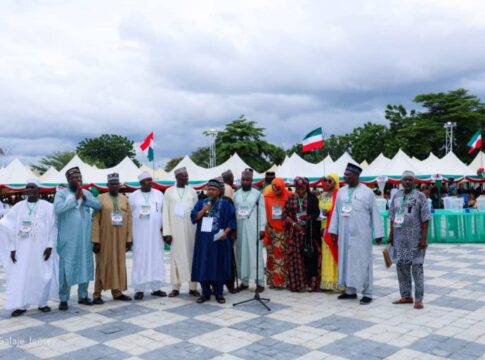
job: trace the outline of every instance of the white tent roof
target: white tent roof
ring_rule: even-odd
[[[468,167],[472,174],[476,175],[477,170],[482,167],[485,167],[485,152],[480,151],[475,157],[469,165]]]
[[[369,166],[368,162],[365,160],[360,164],[360,167],[364,170],[368,168]]]
[[[99,169],[84,163],[76,154],[72,160],[67,164],[64,167],[61,171],[43,181],[45,183],[51,183],[55,184],[66,183],[65,172],[69,169],[76,166],[80,168],[84,183],[106,183],[108,174],[116,172],[120,175],[120,182],[138,182],[138,176],[141,171],[133,162],[132,160],[127,157],[114,167],[105,169]]]
[[[377,158],[372,161],[367,168],[363,170],[362,176],[379,176],[385,174],[386,174],[386,170],[389,165],[390,165],[391,161],[390,159],[386,157],[381,153],[382,154],[379,154]]]
[[[222,172],[230,169],[233,173],[235,179],[239,179],[243,170],[250,167],[235,153],[225,162],[213,168],[208,168],[200,167],[191,160],[189,156],[185,156],[174,168],[173,170],[169,172],[163,180],[166,181],[175,181],[174,169],[186,166],[190,181],[200,182],[204,182],[210,179],[221,176]],[[265,174],[261,174],[256,172],[254,174],[254,178],[263,178]]]
[[[59,172],[55,167],[51,166],[44,174],[39,177],[40,182],[44,182],[45,183],[50,182],[47,180],[59,174]]]
[[[15,159],[6,166],[6,167],[0,170],[0,184],[24,184],[30,178],[38,178],[30,169],[23,165],[19,159]]]
[[[429,172],[432,171],[431,175],[435,174],[455,176],[472,175],[476,175],[476,169],[473,173],[469,167],[460,160],[457,157],[453,152],[450,152],[442,158],[435,161],[426,166],[426,174],[422,175],[430,175]]]

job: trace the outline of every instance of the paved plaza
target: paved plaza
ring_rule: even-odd
[[[392,305],[391,301],[399,297],[395,268],[385,269],[380,248],[374,248],[375,301],[370,305],[362,306],[356,301],[338,301],[335,294],[321,293],[308,293],[296,294],[288,291],[266,290],[263,294],[271,299],[269,312],[257,303],[233,307],[232,303],[251,297],[253,293],[247,291],[234,295],[226,294],[227,304],[219,305],[213,300],[201,305],[195,303],[195,298],[186,295],[187,290],[183,288],[183,294],[175,299],[150,297],[147,293],[144,300],[130,303],[113,302],[108,292],[104,293],[105,304],[100,306],[78,306],[75,295],[71,300],[69,312],[58,312],[56,303],[50,304],[54,310],[46,315],[32,308],[22,317],[12,319],[6,310],[0,311],[0,359],[195,359],[362,359],[485,359],[485,245],[441,245],[431,244],[425,263],[425,310],[413,310],[412,305]],[[2,308],[5,300],[5,274],[0,271],[0,301]],[[131,274],[131,254],[127,264]],[[163,290],[169,291],[170,287],[167,283]]]

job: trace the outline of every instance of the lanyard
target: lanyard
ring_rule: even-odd
[[[182,195],[181,195],[178,187],[176,188],[179,198],[179,200],[183,200],[185,192],[185,187],[183,188]]]
[[[33,206],[29,206],[31,205],[27,202],[27,206],[29,213],[29,218],[31,217],[35,210],[37,205],[37,202],[34,203]]]
[[[242,195],[243,202],[247,202],[247,200],[250,194],[251,194],[251,190],[247,191],[247,193],[246,191],[242,191],[241,197]],[[244,196],[245,194],[246,193],[246,196]]]
[[[150,192],[145,193],[143,192],[142,192],[143,198],[144,196],[145,204],[146,205],[148,205],[149,204]]]
[[[352,203],[352,197],[354,192],[357,188],[358,186],[354,187],[356,188],[350,188],[349,186],[348,192],[348,196],[347,203]]]
[[[119,210],[119,204],[118,197],[115,197],[111,196],[111,198],[114,210],[117,211]]]
[[[304,198],[300,198],[298,195],[297,199],[298,203],[299,212],[302,212],[303,210],[303,208]]]

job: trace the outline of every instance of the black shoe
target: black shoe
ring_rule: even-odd
[[[134,299],[137,300],[142,300],[144,297],[144,293],[142,292],[136,292],[134,296]]]
[[[18,309],[16,310],[11,313],[11,317],[17,317],[23,315],[27,310],[22,309]]]
[[[132,298],[126,295],[123,294],[115,298],[113,298],[114,300],[123,301],[131,301],[132,299]]]
[[[87,297],[83,298],[81,298],[78,300],[78,304],[90,306],[93,305],[93,302]]]
[[[51,310],[52,309],[48,306],[42,306],[44,307],[39,307],[38,310],[44,313],[50,312]]]
[[[92,302],[93,305],[102,305],[104,304],[104,300],[100,297],[96,297],[98,298],[94,298]]]
[[[171,297],[176,297],[181,293],[177,290],[172,290],[168,296],[168,297],[173,298]]]
[[[344,293],[340,295],[336,298],[340,300],[357,299],[357,294],[354,294],[350,295],[346,293]]]
[[[360,301],[360,304],[363,305],[367,305],[371,303],[372,302],[372,298],[364,296]]]
[[[191,296],[199,297],[201,294],[200,295],[199,291],[195,290],[190,290],[189,293]]]
[[[158,290],[151,293],[152,296],[162,297],[166,297],[167,295],[164,291]]]
[[[68,303],[66,302],[60,302],[59,306],[59,310],[62,311],[67,311],[68,309]]]
[[[209,300],[210,300],[210,296],[203,295],[199,297],[196,301],[197,303],[201,304]]]
[[[225,304],[226,301],[224,297],[222,296],[216,296],[216,301],[220,304]]]

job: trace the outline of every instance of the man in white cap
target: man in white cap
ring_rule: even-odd
[[[82,176],[79,167],[72,167],[65,172],[69,187],[57,189],[54,201],[54,208],[57,216],[58,230],[59,274],[59,295],[60,299],[59,310],[64,311],[68,310],[68,302],[72,285],[78,284],[78,303],[84,305],[92,305],[92,301],[88,297],[88,289],[89,281],[93,279],[93,262],[91,236],[92,224],[91,211],[100,209],[101,204],[90,192],[82,188]]]
[[[401,298],[393,302],[395,304],[411,304],[414,302],[414,308],[419,309],[423,309],[424,282],[423,265],[427,243],[428,224],[432,217],[424,194],[414,189],[415,176],[412,171],[404,171],[401,182],[403,187],[394,197],[390,205],[389,215],[389,219],[391,223],[390,229],[389,243],[393,245]],[[411,294],[412,290],[412,278],[414,278],[415,288],[415,298],[413,299]]]
[[[153,189],[153,180],[151,175],[147,172],[143,172],[138,177],[140,184],[140,189],[136,191],[130,196],[129,200],[133,216],[133,254],[132,285],[135,290],[134,300],[142,300],[144,296],[144,291],[151,291],[151,295],[162,297],[166,296],[165,292],[160,290],[165,278],[164,265],[164,249],[162,237],[162,213],[164,196],[160,190]]]
[[[171,244],[171,278],[172,290],[168,297],[175,297],[179,295],[182,282],[189,282],[189,295],[200,297],[200,293],[197,290],[197,283],[191,281],[192,265],[195,240],[195,234],[196,228],[191,219],[191,212],[198,200],[197,193],[192,187],[188,186],[188,175],[186,167],[175,169],[176,185],[171,187],[165,192],[163,212],[163,231],[164,241]]]
[[[360,184],[359,180],[362,170],[359,166],[349,163],[344,173],[344,178],[347,185],[340,189],[337,196],[331,223],[328,230],[335,244],[338,240],[339,278],[339,285],[345,287],[346,291],[337,298],[341,300],[357,299],[357,292],[362,292],[363,296],[360,301],[361,306],[372,303],[373,279],[373,264],[372,241],[375,237],[376,243],[380,244],[383,236],[383,229],[377,204],[374,194],[367,186]]]
[[[14,318],[25,313],[30,305],[36,305],[41,312],[48,312],[52,309],[47,305],[48,299],[58,299],[58,269],[59,261],[56,251],[57,225],[53,205],[47,201],[39,199],[39,183],[37,179],[28,179],[26,186],[27,199],[16,204],[0,222],[0,232],[4,234],[5,241],[2,245],[2,259],[6,273],[6,309],[14,311],[10,314]]]
[[[119,175],[115,173],[107,175],[109,192],[101,195],[98,198],[101,204],[101,210],[95,212],[93,219],[92,233],[93,251],[96,255],[95,286],[93,296],[93,305],[100,305],[104,303],[101,294],[103,290],[110,290],[114,300],[127,301],[131,301],[131,297],[123,294],[122,291],[127,289],[126,258],[125,253],[131,249],[132,243],[132,213],[128,200],[124,195],[119,193],[120,187]]]

